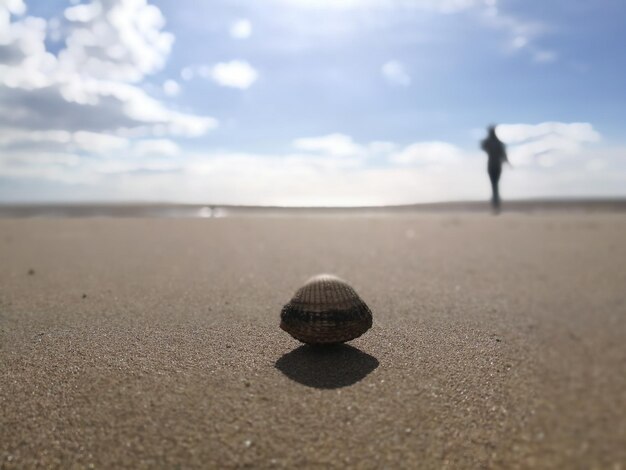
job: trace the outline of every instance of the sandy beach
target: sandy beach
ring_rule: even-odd
[[[347,468],[626,468],[626,215],[622,213],[478,214],[405,214],[384,216],[244,217],[201,219],[0,219],[0,468]],[[374,328],[347,346],[319,350],[303,347],[278,327],[280,309],[309,277],[327,271],[347,280],[370,306],[374,316]]]

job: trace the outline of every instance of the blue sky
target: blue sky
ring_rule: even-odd
[[[500,123],[499,136],[507,143],[513,167],[503,175],[502,192],[504,198],[606,196],[626,196],[626,138],[624,132],[626,57],[621,49],[626,37],[623,25],[626,9],[623,1],[421,0],[219,0],[211,1],[167,0],[36,1],[0,0],[0,167],[0,201],[170,201],[247,204],[317,205],[388,204],[489,197],[484,157],[477,147],[488,123]]]

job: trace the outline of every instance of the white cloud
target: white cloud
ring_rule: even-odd
[[[200,200],[224,200],[237,204],[316,205],[376,205],[394,203],[407,203],[419,200],[437,200],[444,197],[445,187],[441,179],[429,170],[403,169],[392,167],[381,168],[360,166],[341,167],[331,163],[343,160],[320,155],[308,159],[288,158],[278,156],[230,155],[198,155],[183,172],[191,190],[198,191],[193,199]]]
[[[148,4],[145,0],[95,0],[90,3],[76,5],[65,10],[65,17],[72,22],[72,30],[66,39],[67,47],[58,54],[61,68],[68,68],[96,78],[134,82],[141,80],[145,75],[153,73],[162,68],[174,41],[174,34],[161,31],[166,21],[156,6]]]
[[[358,143],[348,135],[336,133],[317,138],[297,139],[292,143],[299,153],[275,154],[257,154],[234,152],[185,153],[185,159],[176,144],[166,139],[101,143],[99,152],[120,146],[110,158],[80,159],[70,152],[29,152],[26,158],[21,149],[8,146],[9,134],[0,134],[0,174],[4,177],[41,179],[58,185],[90,183],[82,194],[73,187],[70,197],[99,199],[103,198],[214,202],[238,204],[337,205],[396,204],[442,200],[489,199],[489,189],[485,155],[476,149],[463,149],[446,142],[415,142],[405,146],[384,142]],[[505,169],[502,181],[502,194],[505,199],[525,197],[589,195],[626,195],[626,149],[588,147],[601,137],[591,125],[584,123],[543,123],[538,125],[518,124],[501,125],[498,129],[503,139],[507,138],[514,170]],[[515,149],[522,145],[550,142],[553,150],[538,155],[526,162],[519,162]],[[36,137],[60,142],[75,141],[75,134],[46,131]],[[376,158],[361,158],[365,155],[373,156],[376,150]]]
[[[164,93],[168,96],[177,96],[180,92],[180,86],[176,81],[169,79],[163,83],[163,89]]]
[[[527,140],[539,138],[551,135],[555,135],[562,136],[569,140],[577,142],[596,142],[600,140],[601,136],[593,127],[590,123],[573,123],[551,122],[545,122],[537,124],[502,124],[498,125],[496,131],[498,135],[502,140],[513,144],[522,142]]]
[[[23,172],[36,177],[42,177],[38,171],[41,166],[48,166],[48,168],[53,168],[57,170],[57,175],[63,171],[63,167],[75,167],[80,163],[81,159],[79,155],[67,152],[58,152],[49,151],[45,152],[40,152],[36,154],[25,154],[4,156],[0,157],[0,165],[8,163],[8,168],[13,171]]]
[[[252,33],[252,24],[250,20],[246,19],[239,19],[231,24],[230,30],[230,34],[232,38],[239,39],[246,39],[250,37]]]
[[[501,140],[509,145],[509,159],[517,165],[527,165],[535,163],[544,166],[553,166],[562,158],[579,153],[586,144],[594,143],[601,140],[600,134],[588,123],[577,123],[546,122],[534,125],[526,124],[502,124],[497,126],[497,133]]]
[[[217,83],[222,86],[244,89],[248,88],[258,79],[258,73],[248,62],[239,60],[231,60],[233,61],[218,63],[211,69],[210,74],[211,78]]]
[[[182,79],[188,81],[198,77],[213,81],[221,86],[243,89],[249,88],[258,78],[258,73],[256,69],[247,62],[242,60],[231,60],[231,61],[218,63],[212,66],[208,65],[191,65],[183,68],[180,73]]]
[[[139,157],[163,156],[170,157],[176,156],[180,154],[180,148],[174,141],[167,139],[147,139],[136,142],[133,148],[133,153]]]
[[[384,64],[381,69],[381,73],[388,82],[395,85],[405,86],[409,86],[411,82],[411,78],[407,72],[404,66],[401,62],[395,60],[391,60]]]
[[[41,142],[51,142],[55,143],[66,144],[70,142],[72,138],[72,134],[70,132],[63,130],[58,130],[36,131],[14,128],[0,127],[0,147],[9,146],[29,141],[34,143]]]
[[[89,4],[82,4],[69,8],[65,9],[64,15],[69,21],[76,22],[80,22],[87,23],[95,20],[102,12],[102,3],[91,3]]]
[[[294,148],[305,151],[320,152],[324,154],[335,156],[353,156],[365,153],[365,148],[355,143],[350,136],[338,133],[317,137],[294,139],[293,144]]]
[[[214,118],[173,111],[135,84],[162,67],[174,40],[173,35],[162,31],[164,20],[159,9],[143,0],[98,0],[68,8],[65,12],[67,23],[65,46],[55,55],[46,49],[46,21],[40,18],[28,17],[11,19],[6,12],[23,13],[23,2],[12,0],[9,4],[5,1],[0,6],[0,81],[0,127],[41,131],[61,129],[71,132],[85,131],[96,134],[127,135],[175,135],[192,136],[201,135],[218,124]]]
[[[16,15],[20,15],[24,14],[26,10],[26,6],[23,0],[0,0],[0,11],[4,10]]]
[[[606,159],[602,158],[592,158],[587,162],[586,167],[585,165],[586,170],[593,172],[599,172],[605,170],[607,167],[609,162]]]
[[[109,152],[122,150],[128,148],[129,144],[128,139],[110,134],[84,131],[69,132],[65,130],[49,130],[37,131],[15,128],[0,128],[0,149],[9,150],[19,149],[25,153],[35,149],[35,155],[41,148],[45,151],[52,151],[85,152],[97,154],[105,154]]]
[[[45,20],[39,18],[27,17],[20,20],[11,22],[9,12],[0,8],[0,86],[4,85],[13,88],[21,87],[28,88],[47,86],[49,79],[49,74],[53,71],[56,64],[56,58],[51,54],[47,53],[44,42],[47,24]]]
[[[369,152],[374,155],[380,154],[384,154],[389,153],[396,150],[397,146],[395,143],[387,141],[372,141],[367,146]]]
[[[449,164],[459,160],[463,156],[463,152],[460,148],[445,142],[434,141],[432,142],[422,142],[411,144],[398,153],[391,154],[389,158],[391,162],[402,165]]]
[[[78,149],[93,153],[104,154],[110,152],[122,150],[128,147],[128,140],[124,138],[106,134],[102,134],[85,131],[78,131],[73,134],[73,142],[77,145]]]

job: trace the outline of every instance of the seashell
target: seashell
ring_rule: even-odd
[[[280,327],[297,340],[310,344],[323,344],[342,343],[357,338],[366,332],[372,325],[372,316],[371,311],[351,286],[341,279],[328,273],[312,277],[304,286],[299,289],[289,303],[284,306],[281,312],[281,320]]]

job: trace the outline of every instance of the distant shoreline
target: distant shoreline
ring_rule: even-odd
[[[286,216],[309,215],[376,215],[422,213],[449,213],[453,212],[470,213],[490,212],[490,207],[487,201],[452,201],[401,205],[344,207],[308,207],[254,206],[210,204],[152,203],[20,203],[0,204],[0,218],[59,217],[79,218],[86,217],[140,217],[175,218],[203,218],[237,216],[260,216],[269,215]],[[576,199],[533,199],[504,201],[503,212],[544,212],[548,211],[569,212],[626,212],[626,198],[578,198]]]

